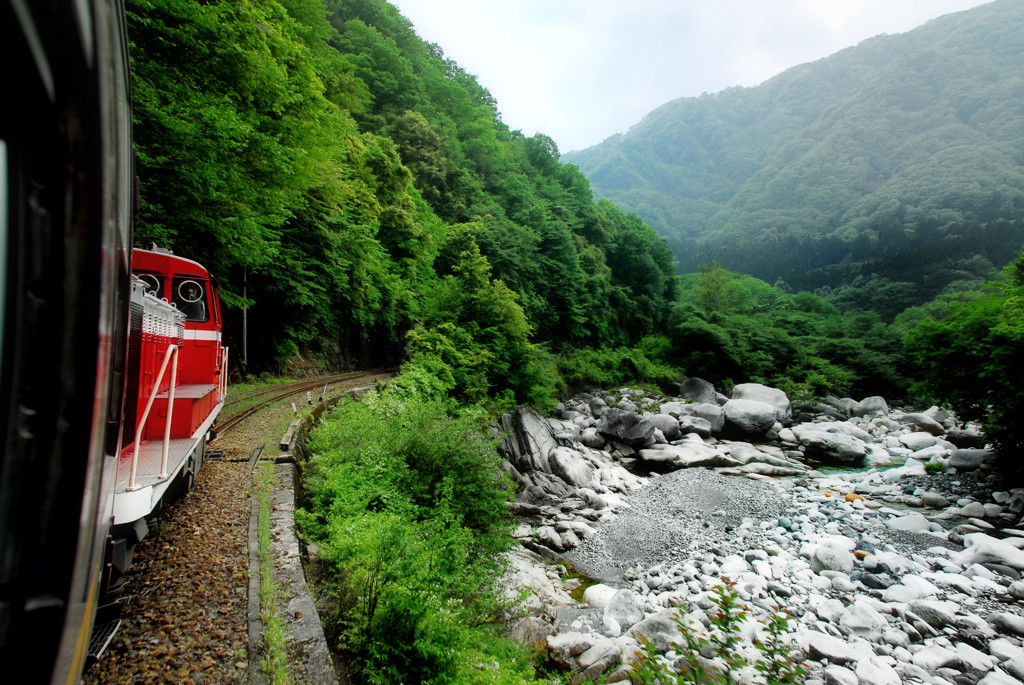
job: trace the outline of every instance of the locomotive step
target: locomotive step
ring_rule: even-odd
[[[175,399],[199,399],[205,397],[218,388],[216,384],[184,384],[176,386],[175,391]],[[157,399],[167,399],[170,393],[166,390],[155,395]]]
[[[163,442],[158,440],[147,440],[140,444],[136,478],[136,488],[149,486],[166,480],[159,477],[162,458]],[[198,443],[198,439],[194,438],[170,439],[168,450],[168,468],[173,474],[181,464],[187,455],[191,454],[195,449]],[[118,471],[117,492],[127,491],[129,482],[131,450],[123,452],[121,458],[122,464]]]

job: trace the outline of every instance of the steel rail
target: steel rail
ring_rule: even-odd
[[[261,398],[258,403],[235,414],[222,421],[216,428],[218,433],[227,432],[268,405],[291,396],[314,389],[318,389],[322,386],[331,385],[360,378],[378,378],[394,374],[393,369],[375,371],[353,372],[309,380],[283,384],[270,389],[249,395],[244,400],[273,393],[268,397]]]
[[[325,383],[332,384],[344,380],[370,374],[386,374],[393,373],[395,369],[374,369],[366,371],[362,371],[348,372],[319,377],[315,379],[317,383]],[[283,389],[292,385],[309,382],[313,382],[313,379],[307,380],[294,381],[290,383],[277,385],[228,400],[225,404],[225,408],[252,398],[268,394]]]

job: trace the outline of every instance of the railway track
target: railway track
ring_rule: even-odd
[[[340,384],[350,387],[374,382],[382,378],[388,378],[394,375],[395,369],[383,369],[379,370],[350,372],[282,384],[237,398],[226,402],[224,412],[227,416],[222,419],[217,426],[217,432],[221,434],[229,431],[246,419],[257,413],[266,406],[295,395],[317,391],[321,400],[329,387]],[[228,414],[230,407],[245,403],[257,397],[256,403]]]

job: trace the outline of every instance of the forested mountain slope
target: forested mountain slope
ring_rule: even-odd
[[[509,388],[523,393],[533,386],[528,369],[542,348],[629,344],[660,327],[675,288],[671,252],[650,227],[606,201],[595,203],[586,178],[575,167],[561,163],[552,139],[513,132],[503,123],[490,93],[434,45],[423,42],[394,7],[383,0],[237,0],[209,3],[198,0],[127,0],[141,206],[136,235],[140,245],[152,241],[207,264],[220,280],[236,350],[240,306],[248,305],[250,369],[266,369],[298,357],[320,356],[334,363],[392,364],[420,354],[438,382],[468,398]]]
[[[754,88],[732,88],[716,94],[675,100],[653,111],[633,129],[586,150],[564,155],[587,175],[596,194],[636,212],[666,238],[685,272],[703,261],[718,258],[726,267],[774,282],[780,277],[795,288],[833,287],[867,273],[909,283],[922,300],[984,265],[1010,262],[1024,238],[1024,12],[1020,0],[1000,0],[972,10],[942,17],[906,34],[877,37],[816,62],[795,67]]]

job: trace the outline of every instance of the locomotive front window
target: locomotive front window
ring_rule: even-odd
[[[160,299],[164,298],[164,291],[163,283],[164,279],[160,275],[149,273],[138,273],[134,274],[147,286],[147,292]]]
[[[182,276],[174,276],[172,283],[172,302],[186,317],[188,321],[204,322],[209,320],[208,296],[204,280],[198,277]]]

